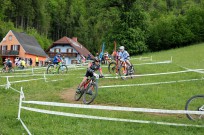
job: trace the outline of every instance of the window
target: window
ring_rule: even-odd
[[[61,52],[60,48],[56,48],[55,47],[54,52],[57,53]]]
[[[20,50],[20,45],[11,45],[11,50]]]
[[[73,49],[72,48],[68,48],[67,51],[69,53],[73,53]]]
[[[12,39],[12,35],[9,35],[9,41],[13,40]]]
[[[2,45],[2,50],[7,50],[7,45],[3,46]]]

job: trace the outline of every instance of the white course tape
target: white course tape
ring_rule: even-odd
[[[203,70],[194,70],[186,67],[180,66],[178,67],[181,67],[187,70],[192,70],[194,72],[203,74],[204,72]]]
[[[21,94],[21,92],[11,87],[9,87],[10,89]]]
[[[76,104],[63,103],[51,102],[34,101],[22,101],[22,103],[31,104],[44,105],[51,106],[64,107],[81,108],[91,109],[108,110],[120,111],[137,112],[141,112],[156,113],[160,113],[177,114],[203,114],[204,116],[204,111],[194,111],[178,110],[169,110],[159,109],[143,108],[138,108],[124,107],[108,106],[94,105],[90,105]]]
[[[175,81],[161,82],[147,83],[138,84],[134,84],[120,85],[115,85],[103,86],[99,86],[99,88],[108,88],[121,87],[125,87],[138,86],[142,86],[155,85],[164,84],[179,83],[184,82],[199,81],[204,80],[204,78],[200,78],[202,79],[196,79],[182,80]]]
[[[170,60],[167,61],[154,62],[146,63],[136,64],[132,64],[135,65],[139,66],[142,65],[147,65],[160,64],[168,64],[173,62]],[[107,66],[101,66],[104,67],[109,67]]]
[[[5,87],[6,85],[5,83],[4,85],[0,85],[0,87]]]
[[[27,80],[15,81],[9,83],[16,83],[25,82],[37,80],[41,80],[45,78],[39,78],[37,79],[31,79]]]
[[[19,120],[23,126],[25,130],[26,130],[29,135],[32,135],[28,128],[27,127],[21,119],[19,119]]]
[[[161,73],[149,74],[133,75],[127,76],[120,76],[123,77],[136,77],[149,76],[165,75],[172,74],[184,73],[191,72],[196,72],[203,71],[204,69],[188,69],[188,70],[173,72],[165,72]],[[104,77],[107,78],[116,78],[114,77]]]
[[[132,65],[146,65],[159,64],[165,64],[172,63],[172,61],[170,59],[169,61],[166,61],[156,62],[147,63],[135,64]]]
[[[130,60],[139,60],[148,61],[148,60],[152,61],[152,56],[150,57],[142,57],[142,56],[138,58],[130,58]]]
[[[194,127],[204,127],[204,125],[200,125],[184,124],[173,123],[163,122],[150,121],[138,120],[126,119],[114,118],[106,117],[94,116],[79,114],[68,113],[62,112],[53,111],[40,109],[25,107],[22,106],[21,108],[26,110],[42,113],[46,114],[50,114],[62,116],[66,116],[80,118],[85,118],[92,119],[103,120],[114,121],[127,122],[142,123],[151,124],[166,125],[177,126]]]

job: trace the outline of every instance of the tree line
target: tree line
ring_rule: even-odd
[[[0,38],[2,39],[9,30],[12,29],[19,31],[25,31],[30,34],[35,36],[45,50],[52,42],[64,36],[73,37],[78,37],[78,41],[88,48],[93,54],[99,51],[103,42],[105,42],[107,50],[111,52],[114,48],[113,42],[116,41],[118,45],[124,45],[131,55],[140,54],[146,52],[158,51],[185,46],[195,43],[202,42],[204,41],[204,0],[123,0],[19,0],[0,0]]]

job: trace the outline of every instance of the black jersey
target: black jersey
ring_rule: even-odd
[[[90,67],[90,69],[94,70],[95,71],[100,69],[100,64],[98,65],[94,64],[96,63],[94,62],[93,61]]]

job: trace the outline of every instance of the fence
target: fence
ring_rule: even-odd
[[[140,108],[120,107],[113,106],[109,106],[89,105],[76,104],[62,103],[52,102],[32,101],[27,101],[23,100],[25,97],[23,93],[22,88],[20,94],[19,108],[18,115],[18,119],[22,124],[24,128],[27,132],[30,135],[31,135],[31,133],[27,127],[23,122],[21,119],[21,110],[23,109],[29,111],[41,113],[45,114],[49,114],[61,116],[65,116],[79,118],[83,118],[100,120],[104,120],[120,122],[130,122],[135,123],[154,124],[162,125],[175,126],[195,127],[203,128],[204,126],[204,125],[200,125],[186,124],[179,123],[159,122],[155,121],[139,120],[127,119],[115,118],[105,117],[88,115],[80,114],[76,114],[72,113],[62,112],[47,110],[42,109],[34,108],[23,106],[23,104],[31,104],[42,105],[60,107],[79,108],[88,109],[92,109],[117,111],[136,112],[154,113],[173,114],[195,114],[204,115],[204,112],[202,111],[196,111],[176,110],[168,110],[160,109]]]

